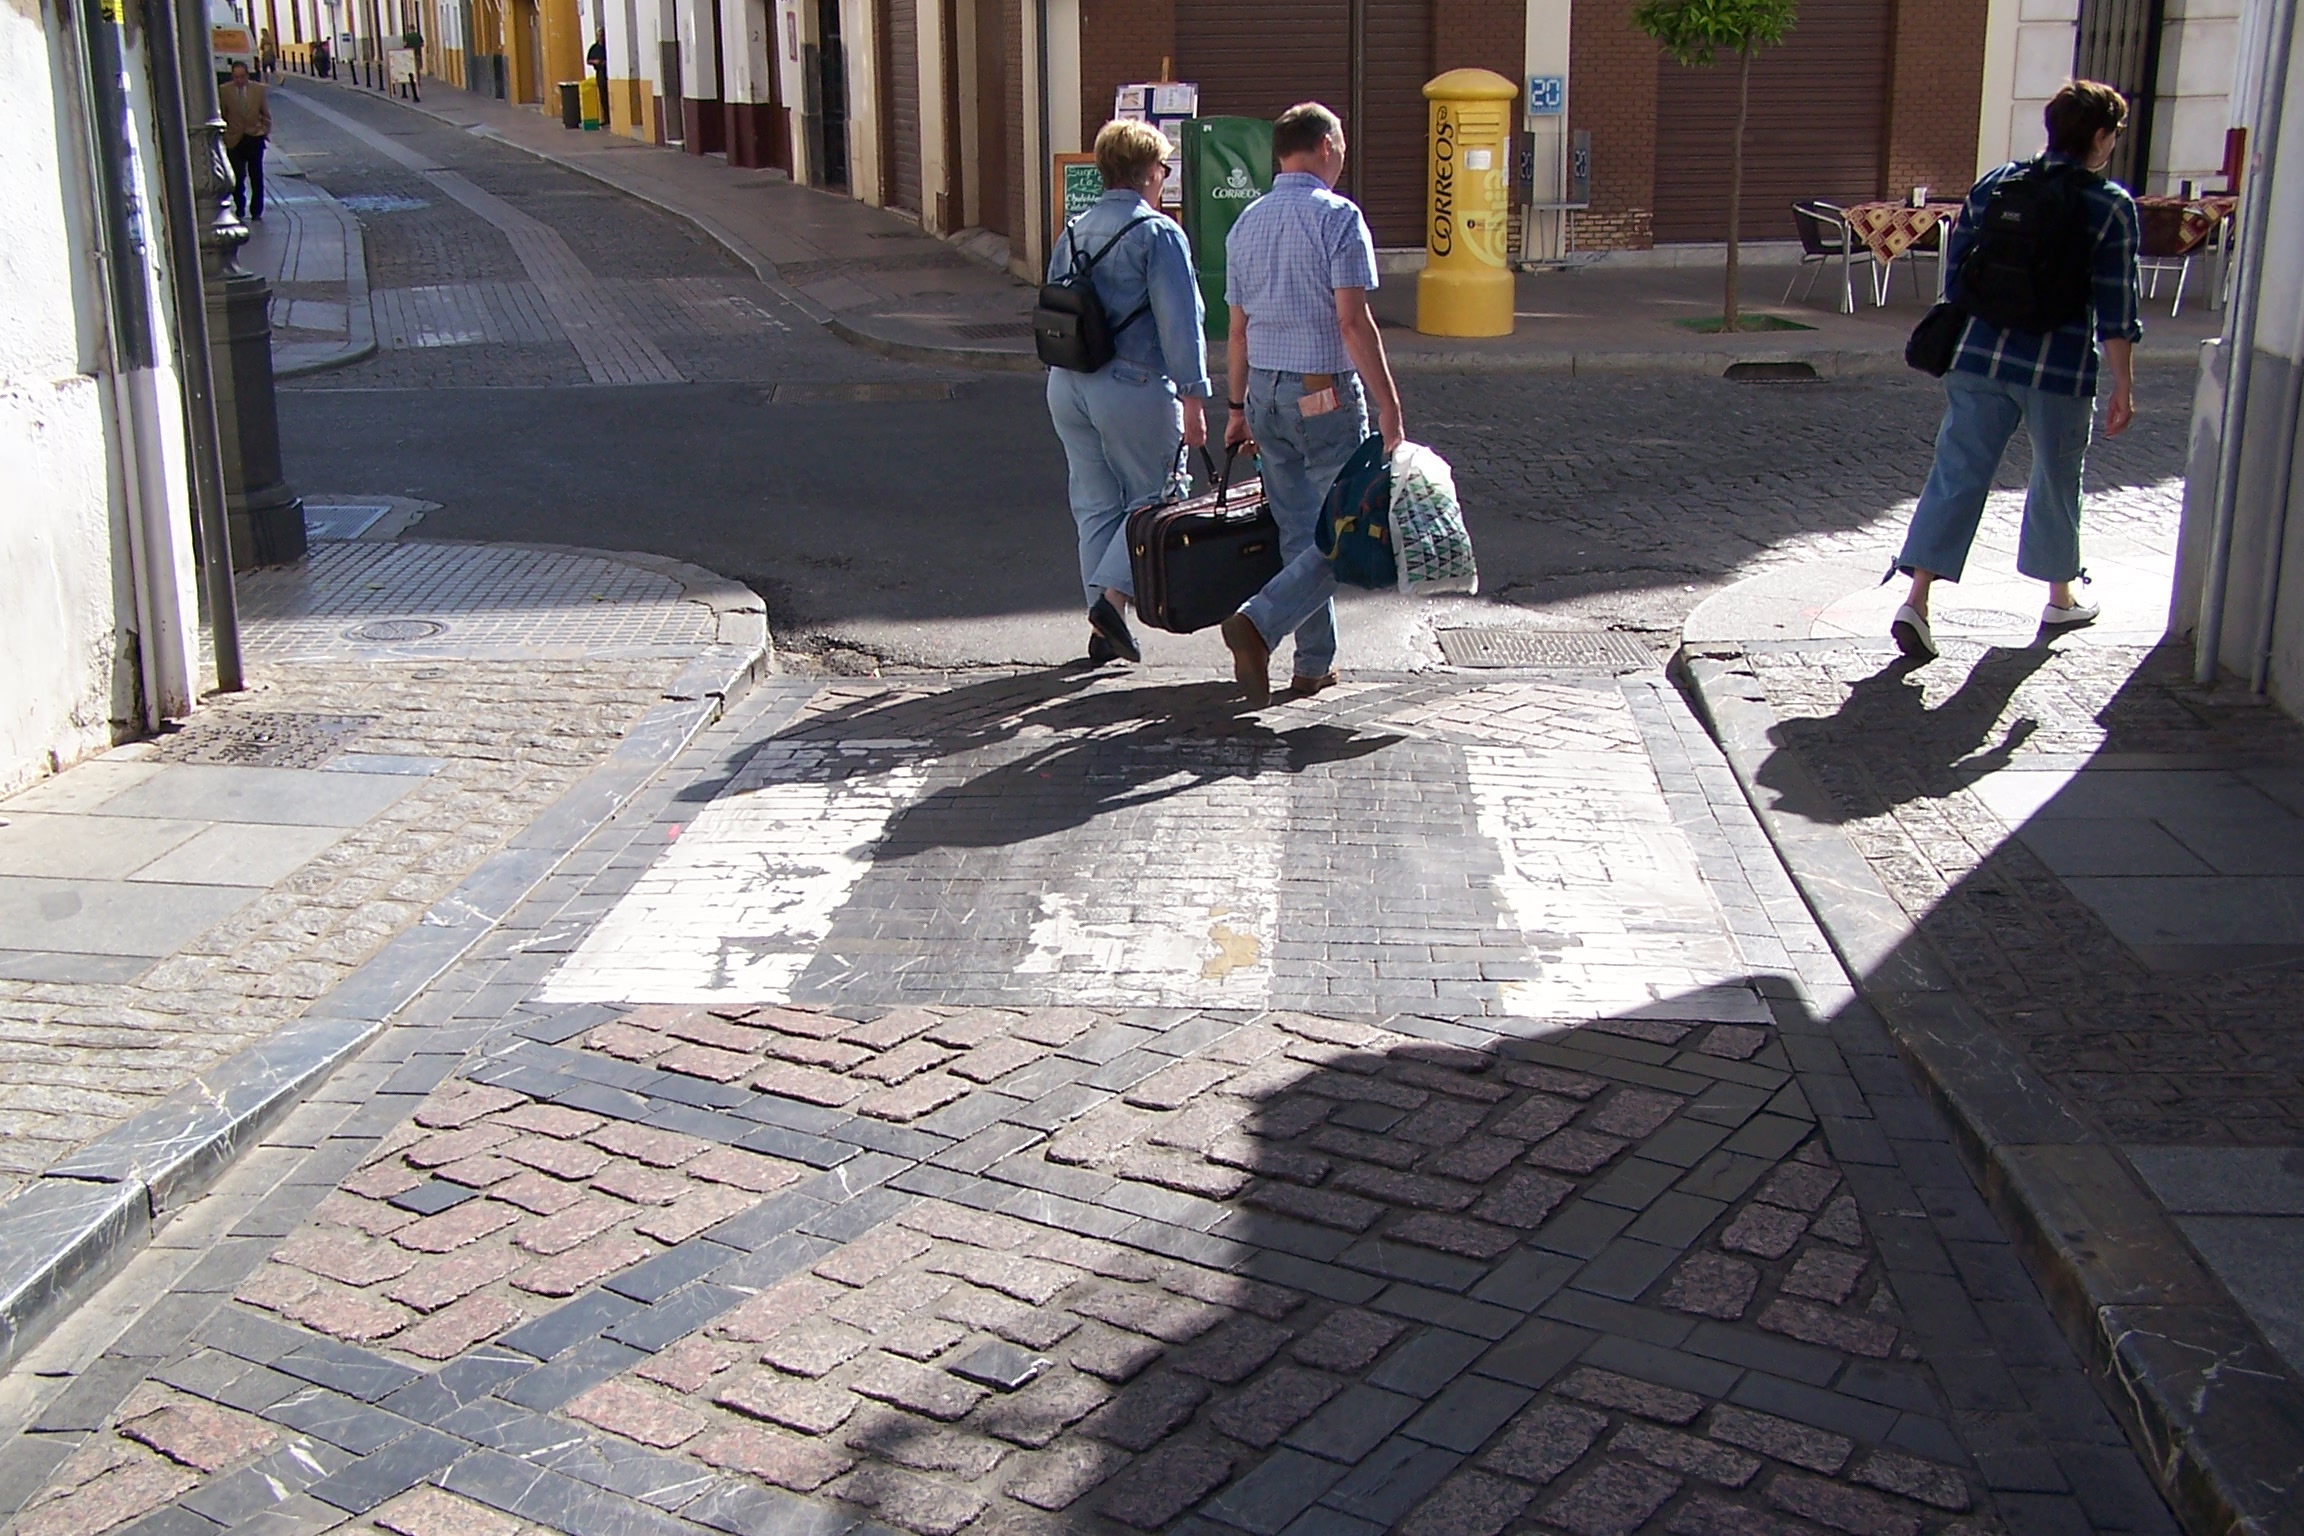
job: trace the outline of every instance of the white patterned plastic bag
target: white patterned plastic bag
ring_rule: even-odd
[[[1418,596],[1478,591],[1478,577],[1474,551],[1463,520],[1451,469],[1436,451],[1423,445],[1404,442],[1391,456],[1391,512],[1400,592]]]

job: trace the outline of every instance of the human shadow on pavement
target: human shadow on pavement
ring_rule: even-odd
[[[1771,728],[1770,739],[1776,749],[1754,775],[1780,804],[1813,819],[1838,823],[1847,819],[1839,797],[1820,793],[1809,768],[1820,763],[1831,773],[1862,772],[1870,775],[1874,792],[1885,805],[1894,806],[1951,792],[2002,768],[2038,729],[2038,721],[2021,717],[1999,732],[1999,722],[2017,693],[2056,653],[2050,645],[2023,647],[1990,646],[1968,671],[1956,691],[1933,709],[1927,703],[1921,668],[1957,665],[1945,659],[1921,665],[1901,656],[1852,685],[1840,707],[1828,717],[1792,717]],[[1852,734],[1907,743],[1915,750],[1859,765],[1825,755],[1819,760],[1813,749]]]

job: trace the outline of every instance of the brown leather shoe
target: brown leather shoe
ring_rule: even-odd
[[[1340,681],[1336,671],[1332,670],[1318,677],[1293,676],[1289,688],[1290,694],[1299,697],[1309,697],[1336,685]]]
[[[1233,655],[1235,677],[1245,693],[1249,707],[1260,708],[1270,703],[1269,648],[1251,620],[1244,614],[1236,612],[1223,620],[1220,633]]]

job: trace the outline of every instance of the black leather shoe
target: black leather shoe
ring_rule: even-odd
[[[1090,665],[1101,665],[1118,659],[1119,653],[1103,635],[1092,631],[1087,650],[1087,659]]]
[[[1089,610],[1088,615],[1093,631],[1112,647],[1115,656],[1133,663],[1142,661],[1140,650],[1121,613],[1108,596],[1099,596]]]

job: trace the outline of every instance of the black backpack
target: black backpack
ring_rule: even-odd
[[[2082,321],[2090,310],[2094,246],[2084,189],[2101,180],[2078,166],[2042,158],[2025,163],[1995,184],[1978,223],[1976,238],[1956,274],[1955,299],[1962,310],[2004,330],[2043,334]]]
[[[1041,285],[1032,321],[1038,358],[1046,365],[1084,373],[1096,373],[1114,359],[1116,335],[1150,311],[1150,298],[1117,324],[1112,324],[1089,279],[1095,265],[1134,229],[1158,216],[1149,213],[1131,220],[1082,263],[1075,238],[1076,220],[1065,228],[1064,237],[1072,246],[1073,266],[1064,278]]]

